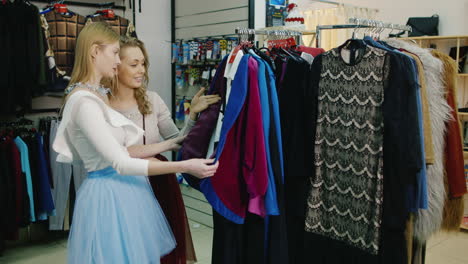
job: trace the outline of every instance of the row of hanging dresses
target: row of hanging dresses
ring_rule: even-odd
[[[47,145],[45,143],[45,138],[43,134],[37,130],[14,126],[1,131],[0,150],[0,210],[2,213],[0,217],[0,255],[3,250],[5,240],[19,240],[19,229],[26,227],[35,222],[47,220],[51,216],[55,215],[55,207],[51,191],[53,187],[53,181],[51,177]]]
[[[367,37],[363,40],[349,40],[343,45],[320,55],[314,59],[310,72],[306,97],[310,104],[309,114],[306,122],[310,124],[307,134],[312,137],[313,153],[308,158],[309,166],[305,212],[305,239],[304,250],[315,252],[308,257],[319,263],[423,263],[422,247],[429,237],[442,228],[444,221],[448,230],[457,230],[463,215],[443,212],[460,212],[462,203],[460,198],[466,191],[464,180],[460,131],[457,119],[453,83],[443,79],[454,78],[454,70],[449,69],[454,63],[440,53],[426,50],[399,40],[379,42]],[[450,78],[447,72],[453,72]]]
[[[68,10],[68,13],[61,13],[53,9],[41,12],[47,24],[43,26],[48,29],[48,41],[50,45],[51,52],[50,53],[53,57],[58,70],[63,71],[66,76],[71,76],[74,63],[74,53],[77,37],[85,25],[95,22],[103,22],[107,23],[120,35],[126,35],[136,37],[135,27],[133,25],[130,21],[122,17],[115,15],[111,17],[105,16],[99,12],[89,16],[83,16],[72,11]]]
[[[183,175],[191,186],[201,191],[213,208],[214,233],[213,242],[212,263],[289,263],[287,212],[285,201],[285,185],[288,181],[286,176],[293,174],[295,157],[285,157],[294,147],[288,146],[288,151],[282,149],[292,140],[285,140],[283,129],[289,132],[285,135],[294,137],[299,135],[291,135],[287,126],[293,125],[298,126],[302,121],[293,116],[283,124],[279,119],[288,113],[280,111],[282,100],[286,101],[304,92],[306,74],[310,64],[298,54],[292,56],[282,53],[276,60],[261,51],[246,48],[233,50],[219,66],[209,91],[210,94],[220,94],[222,101],[211,106],[201,114],[196,124],[186,138],[179,153],[181,159],[215,157],[221,165],[214,176],[208,179],[199,180],[189,175]],[[301,109],[295,108],[289,112],[303,111],[304,104],[300,104]],[[297,101],[290,101],[284,105],[296,106]],[[302,140],[298,140],[292,144],[298,146]],[[296,199],[293,190],[292,200]],[[287,167],[288,160],[291,165]]]
[[[279,214],[278,203],[275,192],[282,187],[282,177],[281,168],[275,175],[272,171],[271,165],[268,161],[266,145],[270,143],[265,133],[279,128],[278,108],[274,82],[267,82],[267,78],[274,81],[273,73],[257,55],[244,54],[242,49],[225,57],[217,71],[210,88],[209,94],[219,94],[222,98],[222,102],[213,105],[201,114],[198,121],[184,141],[181,152],[182,159],[213,157],[219,160],[220,166],[214,177],[198,181],[188,175],[184,175],[188,182],[203,193],[213,208],[214,235],[213,242],[212,263],[263,263],[265,255],[267,237],[265,217]],[[270,139],[278,146],[279,137]],[[263,83],[258,82],[261,76]],[[270,127],[264,126],[267,121]]]

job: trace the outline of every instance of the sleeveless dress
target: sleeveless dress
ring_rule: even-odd
[[[88,172],[88,176],[78,191],[68,245],[68,263],[86,264],[91,263],[160,263],[160,258],[172,251],[175,246],[175,240],[165,217],[153,193],[147,177],[148,161],[131,158],[125,148],[134,144],[142,137],[143,131],[123,116],[109,107],[98,97],[86,91],[77,91],[69,97],[64,110],[62,121],[58,129],[56,138],[53,145],[54,150],[59,153],[57,161],[70,163],[82,159]]]

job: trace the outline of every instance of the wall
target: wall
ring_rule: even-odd
[[[228,1],[210,0],[200,0],[196,1],[190,0],[175,0],[176,30],[176,39],[181,39],[186,40],[194,38],[201,38],[211,36],[221,36],[232,35],[236,27],[248,27],[248,0],[232,0]]]
[[[438,0],[333,0],[333,1],[356,6],[371,8],[376,8],[380,11],[377,16],[377,19],[389,22],[405,24],[409,17],[430,16],[434,14],[438,14],[440,18],[439,31],[440,35],[468,35],[468,0],[446,0],[442,1]],[[300,8],[301,7],[306,8],[317,5],[316,1],[304,0],[296,0]],[[260,10],[256,10],[256,12],[260,12]]]
[[[148,88],[152,91],[155,91],[159,94],[170,109],[172,104],[171,95],[171,66],[170,62],[171,56],[171,4],[170,0],[151,1],[147,0],[142,0],[141,13],[138,12],[138,1],[135,1],[137,6],[136,13],[136,30],[139,38],[144,42],[148,51],[150,65],[149,72],[150,83]],[[133,21],[132,9],[126,12],[126,18]]]

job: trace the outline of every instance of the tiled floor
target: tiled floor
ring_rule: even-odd
[[[427,249],[426,264],[468,264],[468,233],[461,232],[453,234],[441,233],[436,235],[428,242]],[[66,239],[64,239],[45,244],[40,244],[18,247],[7,250],[5,256],[0,258],[0,264],[55,264],[66,263]],[[190,222],[191,229],[199,264],[211,264],[212,229],[194,222]]]

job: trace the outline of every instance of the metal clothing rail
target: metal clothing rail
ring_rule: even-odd
[[[301,36],[306,35],[315,35],[315,31],[306,30],[296,31],[292,29],[275,29],[271,30],[267,29],[263,29],[259,30],[247,28],[241,28],[239,27],[235,29],[235,33],[240,37],[242,36],[261,35],[267,36],[286,37],[294,37],[296,41],[296,43],[301,44],[302,38],[301,40]]]
[[[303,32],[288,30],[258,30],[246,28],[241,28],[239,27],[235,29],[235,33],[239,35],[259,35],[280,36],[301,36],[305,34]]]
[[[347,29],[368,28],[391,29],[396,30],[407,31],[411,32],[413,30],[410,26],[385,22],[377,20],[366,19],[356,18],[350,18],[348,22],[351,24],[328,25],[318,25],[316,28],[316,39],[317,47],[320,47],[321,34],[321,30],[342,29]]]

